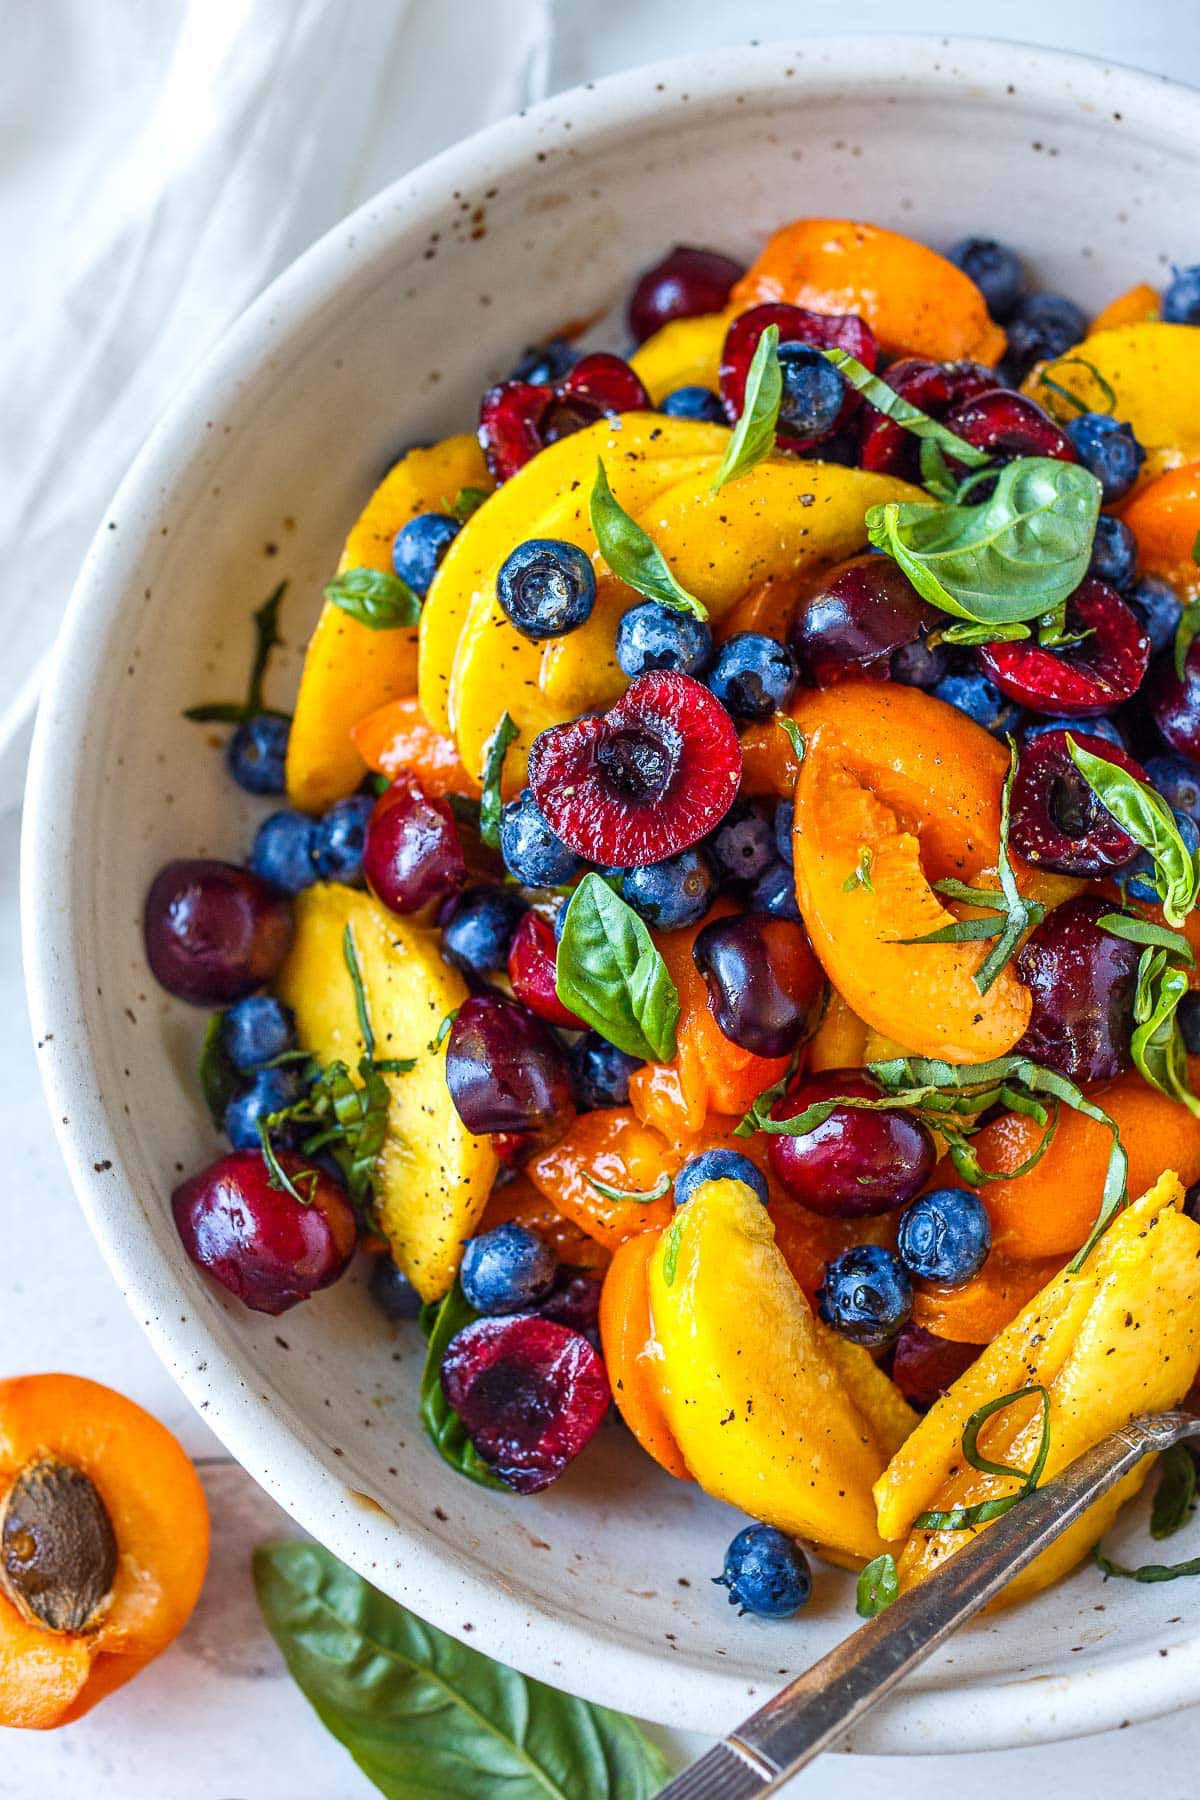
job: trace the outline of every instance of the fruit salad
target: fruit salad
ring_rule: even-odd
[[[711,248],[676,247],[632,286],[626,356],[556,338],[527,350],[457,435],[401,455],[353,524],[310,640],[291,716],[263,700],[284,589],[262,604],[246,700],[198,704],[192,718],[234,726],[224,754],[234,782],[268,801],[243,864],[184,858],[159,871],[145,903],[146,956],[168,993],[209,1011],[199,1079],[228,1151],[177,1187],[170,1204],[187,1255],[248,1308],[279,1315],[370,1257],[369,1295],[390,1320],[418,1319],[428,1347],[417,1403],[434,1453],[495,1491],[533,1496],[560,1478],[614,1412],[666,1479],[693,1481],[743,1515],[717,1578],[743,1611],[787,1617],[809,1596],[809,1551],[860,1570],[859,1610],[876,1611],[1088,1446],[1132,1417],[1185,1397],[1200,1356],[1200,271],[1128,290],[1091,321],[1070,297],[1032,290],[1012,249],[974,237],[941,252],[869,223],[805,218],[779,228],[748,267]],[[1094,1548],[1144,1465],[1032,1564],[1011,1591],[1035,1592]]]

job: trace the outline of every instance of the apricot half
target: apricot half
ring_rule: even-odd
[[[1119,513],[1137,538],[1140,564],[1145,572],[1161,576],[1184,595],[1194,598],[1200,590],[1200,570],[1194,554],[1200,530],[1200,459],[1161,475],[1136,491]]]

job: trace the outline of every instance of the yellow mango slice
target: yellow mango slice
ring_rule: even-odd
[[[736,309],[671,321],[643,343],[629,360],[657,406],[670,393],[683,386],[698,385],[718,391],[721,354],[730,321],[736,314]]]
[[[914,1415],[865,1351],[833,1337],[814,1317],[774,1242],[774,1229],[767,1211],[747,1186],[731,1179],[702,1183],[655,1248],[648,1267],[653,1332],[661,1353],[657,1366],[666,1416],[689,1470],[706,1491],[759,1518],[847,1557],[870,1558],[885,1548],[876,1529],[870,1486],[912,1425]]]
[[[416,1058],[412,1072],[385,1076],[391,1096],[386,1140],[378,1164],[375,1191],[379,1220],[397,1263],[425,1300],[440,1298],[453,1282],[464,1246],[483,1210],[499,1166],[489,1140],[468,1134],[453,1105],[445,1081],[444,1048],[430,1049],[442,1020],[468,997],[465,982],[441,957],[438,932],[392,914],[369,894],[333,884],[320,884],[296,895],[294,943],[274,985],[277,995],[295,1011],[300,1044],[324,1063],[340,1059],[354,1071],[364,1048],[343,947],[344,928],[351,927],[379,1058]]]
[[[1050,1446],[1043,1481],[1136,1414],[1161,1410],[1176,1404],[1190,1386],[1200,1365],[1200,1228],[1180,1211],[1184,1190],[1170,1173],[1115,1221],[1079,1274],[1062,1273],[1043,1289],[927,1414],[876,1484],[879,1529],[893,1538],[910,1529],[919,1513],[970,1505],[1016,1491],[1015,1479],[982,1474],[964,1462],[962,1428],[980,1404],[1034,1382],[1048,1390]],[[1039,1590],[1069,1570],[1102,1536],[1122,1502],[1142,1484],[1150,1466],[1148,1459],[1005,1589],[1005,1604]],[[1042,1407],[1032,1396],[996,1414],[980,1433],[979,1450],[987,1458],[1019,1469],[1031,1467],[1041,1438]],[[912,1531],[898,1564],[902,1587],[924,1579],[972,1535],[958,1531]]]
[[[1093,332],[1061,358],[1033,369],[1023,384],[1023,390],[1057,417],[1077,415],[1039,380],[1043,373],[1097,411],[1110,411],[1107,396],[1090,371],[1094,369],[1115,392],[1114,417],[1128,421],[1147,454],[1140,477],[1141,482],[1200,457],[1200,327],[1148,321]]]
[[[417,630],[372,631],[326,601],[308,646],[288,742],[287,787],[290,803],[303,810],[318,811],[357,788],[366,767],[349,737],[350,728],[375,708],[415,691],[417,668]],[[376,489],[349,534],[339,562],[339,572],[360,566],[390,571],[392,540],[403,525],[421,513],[446,510],[462,487],[475,486],[490,490],[494,485],[475,438],[460,434],[429,448],[409,451]]]

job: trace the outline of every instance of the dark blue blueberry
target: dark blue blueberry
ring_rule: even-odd
[[[1019,301],[1022,283],[1020,264],[1014,252],[1004,245],[988,238],[968,237],[956,243],[949,251],[949,259],[965,272],[981,291],[991,317],[1002,324],[1011,316]]]
[[[1160,904],[1161,897],[1155,884],[1153,859],[1147,851],[1141,850],[1116,877],[1127,897],[1151,904]],[[1176,822],[1185,846],[1194,855],[1200,848],[1200,829],[1195,820],[1185,812],[1173,809]]]
[[[912,1310],[913,1294],[910,1276],[896,1253],[876,1245],[866,1244],[847,1249],[827,1264],[819,1294],[820,1317],[850,1341],[867,1348],[880,1347],[892,1341],[907,1322]]]
[[[552,831],[538,806],[531,789],[525,788],[517,798],[503,807],[500,825],[500,848],[506,867],[517,881],[528,887],[552,887],[565,885],[574,879],[581,866],[581,860]]]
[[[251,1072],[297,1047],[293,1011],[270,995],[255,995],[232,1006],[223,1015],[221,1027],[221,1045],[233,1067],[243,1074]]]
[[[285,1066],[260,1069],[254,1076],[250,1086],[228,1103],[225,1115],[225,1132],[234,1150],[253,1149],[259,1147],[258,1121],[270,1114],[280,1111],[299,1098],[301,1091],[301,1078],[293,1067]]]
[[[617,630],[616,656],[619,667],[631,679],[647,671],[660,670],[678,671],[694,677],[700,675],[711,662],[713,651],[712,633],[706,623],[685,612],[647,601],[632,608],[623,615]]]
[[[387,1319],[395,1321],[415,1319],[419,1316],[422,1304],[419,1294],[397,1266],[387,1252],[375,1255],[368,1285],[368,1292],[372,1300]]]
[[[1137,569],[1138,549],[1136,539],[1131,529],[1123,521],[1102,512],[1097,521],[1088,574],[1122,592],[1132,580]]]
[[[764,634],[750,631],[734,634],[721,647],[705,683],[735,719],[746,721],[763,721],[786,706],[795,690],[798,674],[796,659],[791,648]]]
[[[937,683],[932,691],[935,696],[963,712],[997,737],[1001,737],[1017,729],[1020,721],[1020,708],[1000,691],[980,668],[949,674]]]
[[[946,1188],[930,1191],[916,1198],[901,1216],[897,1247],[902,1261],[912,1275],[952,1288],[971,1280],[983,1266],[991,1246],[990,1218],[980,1198],[968,1189]]]
[[[467,1242],[464,1250],[459,1277],[463,1295],[473,1309],[484,1315],[511,1313],[535,1306],[551,1292],[557,1273],[557,1259],[551,1246],[528,1228],[511,1221]]]
[[[1151,757],[1145,764],[1145,772],[1149,781],[1173,809],[1185,813],[1200,825],[1200,767],[1185,757],[1169,754]]]
[[[227,766],[234,781],[246,791],[258,795],[278,795],[285,791],[285,766],[290,726],[288,721],[265,714],[257,714],[239,724],[229,742],[226,753]]]
[[[750,910],[801,923],[802,918],[796,896],[793,869],[785,863],[776,862],[769,867],[752,889],[749,899]]]
[[[514,889],[500,886],[482,885],[466,889],[455,904],[452,914],[442,929],[442,952],[446,959],[468,974],[481,975],[497,971],[505,966],[513,934],[526,908],[525,903]]]
[[[315,844],[315,861],[318,877],[348,885],[361,885],[363,848],[367,826],[374,804],[373,796],[354,795],[335,802],[318,823]]]
[[[721,424],[728,423],[724,408],[720,398],[714,391],[701,385],[688,385],[672,391],[661,401],[659,411],[668,416]]]
[[[497,599],[517,632],[534,641],[563,636],[584,624],[592,612],[596,590],[595,577],[590,557],[576,545],[557,539],[531,539],[517,546],[502,564],[497,579]]]
[[[317,880],[315,862],[317,823],[306,815],[290,811],[279,811],[269,816],[260,826],[254,838],[250,856],[250,867],[255,873],[292,893],[299,892]]]
[[[1029,741],[1050,731],[1069,731],[1076,734],[1082,733],[1103,739],[1122,749],[1126,748],[1125,740],[1116,723],[1109,717],[1099,717],[1083,719],[1060,717],[1034,717],[1023,729],[1021,734],[1023,741]]]
[[[527,347],[513,368],[508,379],[541,385],[550,385],[566,374],[579,359],[579,354],[568,340],[559,335],[542,344]]]
[[[1157,576],[1145,575],[1136,581],[1124,597],[1143,623],[1151,644],[1152,654],[1159,654],[1173,643],[1182,615],[1182,606],[1176,593],[1169,583]]]
[[[1164,293],[1162,303],[1162,317],[1165,322],[1181,324],[1200,325],[1200,264],[1173,269],[1173,278]]]
[[[716,892],[717,880],[710,860],[697,846],[664,861],[631,869],[625,874],[622,887],[623,897],[648,924],[659,929],[670,930],[697,923],[707,912]]]
[[[941,646],[931,647],[922,637],[910,644],[902,646],[891,655],[889,667],[891,679],[900,684],[927,690],[933,689],[949,673],[950,661],[947,651]]]
[[[740,1612],[773,1619],[789,1618],[802,1608],[810,1596],[812,1581],[810,1566],[803,1550],[794,1540],[774,1526],[756,1523],[740,1531],[727,1548],[722,1574],[714,1579],[714,1584],[726,1587],[730,1604],[738,1607]]]
[[[621,1050],[592,1030],[577,1038],[568,1053],[568,1065],[578,1110],[585,1112],[628,1104],[630,1077],[643,1065],[638,1059]]]
[[[1063,296],[1044,292],[1031,295],[1019,302],[1008,328],[1008,357],[1022,374],[1036,362],[1060,356],[1083,338],[1086,328],[1086,317],[1074,302]]]
[[[749,801],[736,800],[721,823],[705,842],[721,879],[746,884],[754,884],[777,858],[774,823]]]
[[[1176,1016],[1186,1051],[1191,1055],[1200,1054],[1200,992],[1192,991],[1183,996],[1176,1011]],[[1189,1216],[1196,1218],[1196,1212],[1189,1210]]]
[[[446,552],[462,527],[461,521],[445,513],[426,513],[413,518],[396,534],[391,552],[394,572],[419,596],[425,595]]]
[[[705,1182],[723,1180],[736,1180],[748,1185],[765,1207],[770,1197],[766,1179],[752,1161],[743,1154],[727,1149],[715,1149],[704,1152],[685,1163],[676,1176],[674,1186],[674,1202],[677,1208],[690,1201],[699,1185]]]
[[[803,439],[821,438],[833,430],[845,401],[846,389],[841,375],[819,351],[803,344],[788,342],[779,346],[778,357],[783,386],[778,420],[784,429]]]
[[[1145,451],[1128,423],[1100,413],[1085,413],[1074,418],[1067,424],[1066,431],[1077,452],[1080,461],[1101,483],[1103,502],[1110,505],[1122,498],[1133,485],[1145,458]]]

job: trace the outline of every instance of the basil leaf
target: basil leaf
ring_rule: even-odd
[[[937,500],[945,502],[957,499],[957,483],[947,463],[946,458],[939,444],[931,438],[923,438],[919,445],[919,460],[921,483]]]
[[[673,1286],[677,1270],[680,1242],[684,1221],[684,1210],[680,1209],[675,1215],[665,1234],[662,1272],[664,1285],[668,1287]]]
[[[478,817],[478,832],[482,841],[494,849],[499,847],[500,818],[503,806],[501,784],[504,761],[509,748],[519,734],[519,729],[506,710],[487,743],[482,780],[483,788]]]
[[[1177,1008],[1189,989],[1189,978],[1184,968],[1166,963],[1166,952],[1148,948],[1142,954],[1135,1005],[1135,1026],[1131,1041],[1132,1062],[1150,1086],[1185,1106],[1195,1116],[1200,1118],[1200,1102],[1189,1086],[1187,1051],[1177,1019]]]
[[[325,1725],[387,1800],[558,1800],[650,1800],[669,1776],[663,1756],[632,1720],[529,1679],[424,1623],[313,1543],[289,1542],[260,1547],[254,1555],[254,1579],[260,1607],[291,1674]]]
[[[201,1048],[198,1067],[200,1086],[211,1117],[218,1129],[223,1129],[226,1109],[240,1085],[240,1078],[224,1048],[222,1032],[224,1013],[215,1011],[208,1019]]]
[[[868,846],[860,846],[856,868],[845,880],[842,885],[842,892],[850,893],[861,887],[867,892],[874,893],[872,874],[873,852]]]
[[[1100,389],[1105,402],[1104,410],[1113,414],[1117,403],[1116,394],[1110,383],[1092,363],[1081,357],[1067,357],[1055,360],[1052,366],[1059,371],[1071,367],[1079,367],[1086,370]],[[1071,408],[1081,414],[1100,410],[1054,379],[1043,368],[1037,376],[1038,383],[1056,396],[1068,402]]]
[[[896,1564],[892,1554],[885,1552],[870,1561],[861,1571],[858,1577],[856,1591],[856,1611],[860,1618],[872,1618],[885,1610],[898,1598],[899,1588]]]
[[[263,699],[265,678],[272,650],[283,642],[278,627],[279,612],[289,583],[285,580],[280,582],[267,599],[252,614],[255,631],[255,648],[244,703],[205,703],[185,710],[183,716],[194,722],[239,724],[259,714],[290,721],[291,714],[264,706]]]
[[[784,732],[797,763],[802,763],[806,752],[806,744],[798,723],[788,714],[778,711],[774,716],[774,722]]]
[[[1030,1384],[1024,1388],[998,1397],[976,1409],[964,1425],[962,1444],[964,1459],[977,1471],[1002,1477],[1014,1477],[1023,1484],[1016,1493],[947,1512],[922,1512],[913,1522],[913,1530],[966,1530],[1004,1515],[1036,1489],[1044,1471],[1050,1448],[1050,1404],[1048,1392],[1041,1384]],[[1038,1394],[1042,1405],[1042,1421],[1039,1447],[1029,1471],[987,1460],[978,1452],[977,1443],[980,1430],[990,1417],[1030,1394]]]
[[[1113,1577],[1130,1579],[1140,1583],[1156,1583],[1200,1575],[1200,1557],[1170,1565],[1148,1564],[1133,1568],[1118,1564],[1105,1557],[1098,1549],[1093,1552],[1093,1560],[1106,1578]]]
[[[561,1003],[621,1050],[643,1060],[669,1062],[675,1054],[680,999],[663,959],[640,916],[594,872],[584,876],[570,899],[556,958],[556,991]]]
[[[351,981],[354,997],[357,1019],[367,1058],[373,1061],[375,1050],[375,1040],[369,1016],[365,991],[357,956],[352,927],[348,922],[344,929],[342,941],[343,959]]]
[[[1019,458],[1001,469],[993,495],[979,504],[928,505],[918,502],[892,502],[870,508],[865,518],[872,545],[891,554],[923,597],[947,613],[981,624],[1002,625],[1035,619],[1056,607],[1072,593],[1086,575],[1099,508],[1100,484],[1083,466],[1045,458]]]
[[[490,491],[476,486],[466,486],[459,489],[455,498],[448,509],[452,516],[463,522],[471,518],[490,496]]]
[[[625,1190],[612,1186],[585,1172],[584,1178],[593,1189],[603,1197],[615,1202],[624,1203],[649,1204],[663,1198],[670,1192],[673,1185],[673,1178],[664,1172],[652,1189],[644,1190]]]
[[[1009,738],[1010,764],[1001,791],[997,872],[1006,910],[1005,926],[997,942],[973,977],[980,996],[986,994],[1016,951],[1027,932],[1037,926],[1045,916],[1045,908],[1039,902],[1025,899],[1019,891],[1009,852],[1011,798],[1018,762],[1016,741]]]
[[[1162,948],[1189,968],[1196,965],[1191,944],[1183,934],[1171,931],[1154,922],[1133,914],[1112,912],[1102,915],[1097,922],[1098,926],[1109,934],[1132,943]]]
[[[1197,1470],[1195,1454],[1187,1443],[1177,1443],[1162,1453],[1160,1460],[1160,1476],[1151,1513],[1150,1532],[1152,1538],[1160,1541],[1174,1535],[1188,1522],[1196,1502]]]
[[[759,1129],[764,1129],[764,1121],[769,1121],[772,1108],[785,1094],[799,1064],[799,1051],[794,1051],[783,1075],[759,1093],[752,1105],[734,1129],[734,1136],[743,1138],[751,1136]]]
[[[457,1281],[429,1317],[428,1342],[419,1391],[419,1409],[423,1425],[440,1456],[454,1469],[480,1485],[501,1491],[509,1491],[477,1453],[461,1419],[445,1398],[441,1381],[441,1365],[449,1344],[458,1333],[481,1316],[468,1304]]]
[[[887,941],[908,945],[969,942],[985,940],[999,935],[1005,930],[1004,917],[995,916],[990,918],[977,918],[958,920],[921,936]]]
[[[366,567],[357,567],[339,575],[324,588],[325,599],[338,607],[357,622],[374,631],[385,631],[415,626],[420,620],[421,600],[408,585],[393,573]]]
[[[677,581],[665,559],[647,534],[620,505],[611,492],[603,462],[598,457],[596,476],[590,499],[590,519],[599,549],[609,567],[616,576],[642,595],[674,610],[685,612],[703,621],[709,617],[706,608]]]
[[[779,332],[777,325],[769,325],[760,335],[747,375],[741,413],[711,486],[712,493],[747,474],[775,449],[778,417],[782,395],[782,378],[778,355]]]
[[[1027,624],[1016,622],[1006,625],[983,625],[964,622],[938,630],[935,634],[938,644],[947,644],[957,646],[977,647],[999,642],[1026,641],[1032,634]]]
[[[1185,844],[1171,809],[1157,791],[1121,767],[1085,749],[1068,733],[1066,741],[1070,756],[1094,794],[1136,844],[1150,855],[1154,865],[1155,883],[1168,925],[1180,927],[1200,896],[1200,862]]]
[[[905,399],[885,381],[840,347],[831,347],[820,352],[838,371],[846,382],[864,397],[870,404],[893,422],[922,440],[932,443],[972,470],[993,462],[992,454],[972,445]]]

